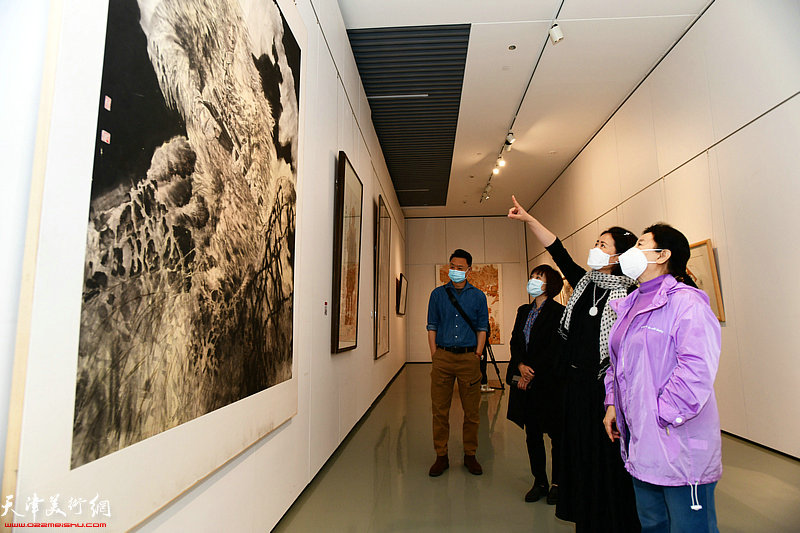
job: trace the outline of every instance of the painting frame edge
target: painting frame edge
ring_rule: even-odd
[[[17,496],[32,475],[25,470],[32,460],[21,456],[21,442],[33,437],[25,427],[44,423],[33,424],[30,404],[43,401],[31,397],[42,396],[33,382],[40,373],[42,355],[36,333],[44,326],[40,310],[44,306],[42,274],[53,268],[42,263],[51,252],[53,199],[57,190],[53,185],[65,172],[63,163],[56,165],[69,141],[57,140],[63,133],[65,97],[93,82],[91,77],[83,78],[76,88],[65,84],[63,71],[75,51],[89,47],[92,56],[96,45],[91,21],[88,33],[82,23],[78,32],[90,36],[75,45],[76,28],[75,21],[89,6],[82,7],[69,15],[58,1],[50,9],[42,73],[42,80],[25,228],[25,237],[11,376],[11,384],[2,485],[3,493]],[[245,404],[251,409],[260,409],[269,389],[280,388],[291,396],[286,418],[266,421],[262,425],[265,431],[249,432],[245,430],[212,447],[196,469],[182,471],[183,477],[165,479],[161,489],[150,493],[146,502],[133,507],[137,510],[113,515],[118,521],[109,525],[113,528],[132,529],[142,525],[254,447],[257,443],[292,419],[298,412],[298,381],[296,344],[292,341],[292,374],[290,379],[123,448],[73,469],[68,462],[66,472],[55,471],[39,484],[45,489],[57,481],[59,488],[77,485],[84,488],[90,471],[101,470],[104,477],[127,473],[129,482],[120,491],[135,492],[143,479],[155,486],[162,477],[135,471],[143,448],[169,445],[168,456],[183,444],[180,439],[208,431],[210,424],[223,419],[230,422],[232,411],[241,411]],[[293,4],[280,0],[273,0],[301,49],[299,93],[305,96],[308,55],[308,33],[295,5],[293,13],[285,10]],[[303,153],[305,98],[299,100],[298,126],[299,154]],[[297,163],[296,191],[300,190],[304,166],[302,154]],[[102,90],[98,83],[88,88],[93,108]],[[103,19],[102,36],[106,34],[106,9],[92,14]],[[89,119],[91,130],[95,127],[97,116],[97,112]],[[39,458],[36,446],[25,454]],[[93,487],[102,486],[103,479],[91,480]],[[50,442],[50,454],[62,441]],[[94,70],[94,56],[84,61]],[[85,222],[81,219],[81,232],[85,243]],[[105,55],[104,42],[99,45],[102,59]],[[62,437],[58,430],[49,430],[57,438]],[[56,448],[59,466],[61,448]],[[123,500],[112,500],[118,508]],[[70,208],[68,215],[82,207]],[[171,465],[171,469],[181,469],[180,465]],[[34,404],[33,411],[42,410]],[[297,313],[292,320],[296,326]],[[70,386],[74,394],[74,380]]]
[[[691,257],[691,252],[697,249],[705,247],[707,251],[707,255],[709,268],[712,275],[712,282],[714,289],[714,296],[716,300],[718,312],[715,314],[719,322],[725,322],[726,318],[723,300],[721,290],[721,285],[719,277],[719,273],[713,246],[711,238],[707,239],[690,244],[690,259]]]
[[[383,356],[389,353],[391,349],[391,329],[389,326],[390,302],[389,304],[390,286],[389,281],[391,276],[387,275],[384,285],[386,287],[381,286],[381,278],[380,274],[381,264],[381,259],[390,262],[391,258],[391,244],[392,222],[391,214],[385,201],[383,195],[379,194],[376,206],[375,220],[374,261],[375,261],[374,270],[375,279],[374,288],[374,305],[375,309],[374,316],[374,359],[378,359]],[[386,342],[386,351],[380,352],[379,341],[379,329],[378,325],[381,316],[380,311],[380,292],[385,289],[386,291],[386,315],[387,319]],[[384,219],[388,221],[388,248],[389,256],[385,258],[381,257],[381,249],[384,244],[381,239],[381,232]],[[387,217],[382,217],[382,211],[386,211]]]
[[[356,349],[358,345],[358,312],[360,296],[360,283],[361,249],[363,229],[363,206],[364,190],[363,183],[350,160],[344,151],[340,150],[338,154],[334,187],[333,262],[332,288],[331,299],[331,353],[340,353]],[[340,347],[339,331],[340,327],[341,299],[341,275],[343,256],[344,234],[344,206],[346,183],[346,175],[347,165],[351,169],[360,187],[360,200],[361,214],[359,222],[359,257],[356,284],[357,293],[356,298],[356,319],[355,340],[352,346]]]
[[[401,272],[396,281],[396,316],[405,316],[407,309],[408,282],[408,278]],[[405,288],[405,294],[403,291]]]

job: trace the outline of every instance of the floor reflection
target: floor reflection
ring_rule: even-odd
[[[430,396],[430,364],[408,364],[355,431],[337,451],[275,528],[276,532],[338,531],[349,532],[431,532],[454,531],[463,532],[502,531],[571,532],[575,527],[554,517],[554,508],[544,502],[526,503],[522,499],[532,482],[525,444],[524,432],[505,418],[508,395],[503,391],[482,394],[478,457],[484,469],[484,476],[472,476],[463,468],[461,430],[463,414],[456,392],[451,410],[450,469],[439,478],[430,478],[426,473],[435,458],[432,442]],[[723,437],[724,476],[717,489],[718,522],[721,532],[769,532],[800,532],[800,462],[772,453],[730,437]]]

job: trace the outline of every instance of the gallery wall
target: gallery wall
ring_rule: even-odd
[[[800,256],[795,236],[800,160],[800,32],[800,3],[793,0],[717,0],[655,69],[533,207],[533,214],[559,236],[575,259],[582,263],[600,231],[617,224],[639,233],[652,222],[665,221],[683,231],[692,243],[710,238],[715,248],[726,318],[722,326],[722,353],[715,387],[724,430],[800,458],[800,390],[800,365],[796,364],[800,339],[800,286],[792,282]],[[551,261],[534,236],[528,231],[528,264]]]
[[[525,255],[524,226],[505,217],[455,217],[451,218],[406,218],[407,252],[407,276],[409,280],[407,324],[409,362],[431,362],[426,329],[429,296],[435,287],[441,284],[438,279],[436,265],[447,264],[451,253],[458,248],[466,249],[473,257],[473,264],[501,264],[502,326],[502,344],[492,346],[497,361],[509,361],[510,355],[508,344],[518,306],[529,302],[526,290],[527,276]],[[495,379],[494,370],[489,370],[489,379]]]
[[[0,19],[0,77],[4,80],[14,79],[14,83],[0,83],[0,101],[4,102],[3,109],[3,122],[6,127],[0,128],[0,171],[3,177],[0,198],[0,249],[4,250],[0,257],[0,361],[0,458],[5,456],[5,433],[9,404],[20,284],[25,243],[25,226],[34,154],[40,91],[47,33],[48,7],[46,2],[10,3],[3,6],[3,14]],[[13,43],[28,41],[27,55],[19,54]]]
[[[292,31],[301,36],[304,67],[301,85],[301,135],[298,185],[294,299],[294,357],[298,388],[298,414],[170,502],[140,525],[140,531],[267,531],[275,525],[406,361],[406,318],[394,314],[394,291],[390,291],[390,352],[374,360],[373,321],[374,274],[373,253],[375,210],[379,195],[383,195],[392,217],[390,280],[406,269],[405,223],[370,118],[370,112],[337,3],[329,1],[278,1]],[[4,101],[21,103],[6,129],[16,141],[3,147],[4,172],[3,248],[11,252],[3,254],[3,333],[0,360],[3,384],[0,406],[5,417],[14,359],[14,344],[27,218],[26,200],[31,186],[42,73],[54,73],[59,43],[54,46],[48,63],[44,58],[46,37],[59,34],[61,2],[52,3],[53,19],[48,27],[48,9],[35,2],[14,7],[18,12],[3,14],[3,71],[18,77],[17,85],[3,84]],[[345,150],[364,186],[364,214],[362,232],[357,349],[339,354],[330,353],[334,175],[338,151]],[[26,34],[15,41],[33,42],[29,56],[15,56],[11,48],[19,31]],[[48,391],[30,383],[24,394],[45,396]],[[47,93],[53,87],[45,83],[41,103],[51,100]],[[3,418],[1,441],[6,441],[6,424]],[[23,275],[29,278],[36,273],[27,270]],[[126,502],[110,502],[121,508]],[[203,442],[196,443],[201,454]]]

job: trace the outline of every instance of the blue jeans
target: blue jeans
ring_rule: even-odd
[[[699,511],[691,508],[694,502],[692,492],[695,486],[680,486],[676,487],[655,485],[638,480],[634,478],[633,482],[638,515],[641,523],[642,533],[680,533],[684,532],[699,533],[718,533],[715,508],[714,493],[716,482],[708,484],[697,485],[697,500],[702,507]]]

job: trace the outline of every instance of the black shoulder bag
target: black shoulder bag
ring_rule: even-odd
[[[500,383],[501,389],[504,389],[504,385],[502,380],[500,377],[500,373],[489,341],[491,334],[491,324],[489,324],[489,329],[486,333],[486,339],[483,351],[481,355],[482,366],[484,369],[488,359],[490,358],[497,374]],[[461,315],[475,334],[477,339],[478,332],[468,315],[464,311],[457,300],[455,295],[449,287],[444,287],[452,304]]]

